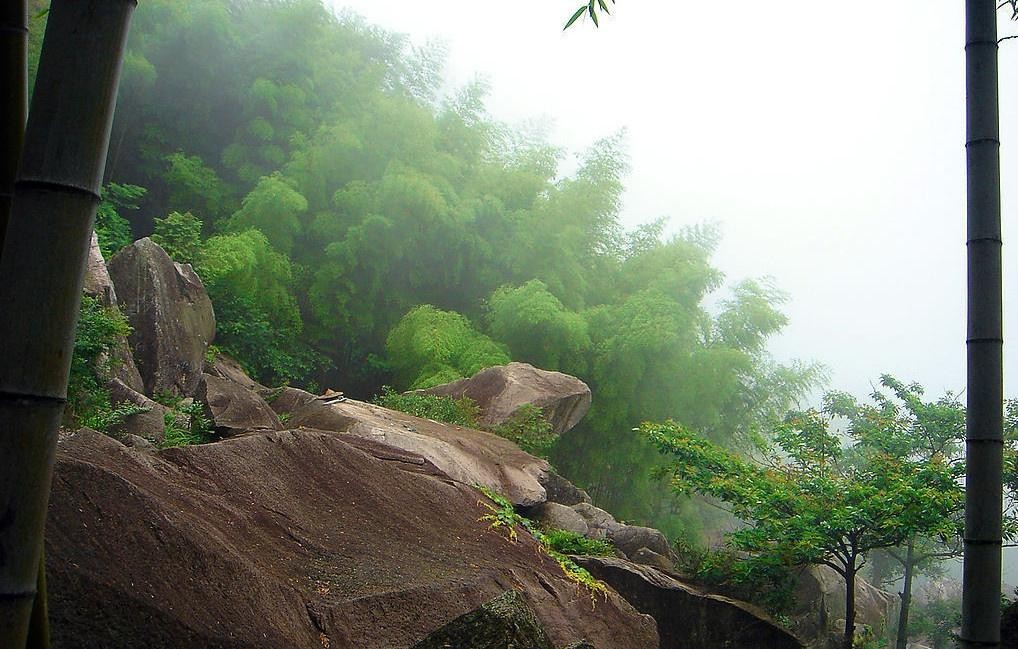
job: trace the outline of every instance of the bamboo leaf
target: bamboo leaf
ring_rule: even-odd
[[[576,20],[587,10],[587,6],[581,6],[571,17],[564,26],[563,30],[565,30],[575,23]]]
[[[606,3],[605,0],[598,0],[598,3],[600,7],[605,13],[610,15],[610,12]]]
[[[588,12],[592,20],[596,27],[600,27],[599,26],[597,15],[593,4],[594,0],[592,0],[588,6]]]

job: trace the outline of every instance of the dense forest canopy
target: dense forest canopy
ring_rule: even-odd
[[[464,376],[488,365],[518,360],[580,376],[594,390],[594,407],[585,422],[558,441],[551,454],[553,464],[621,518],[656,525],[674,536],[695,520],[649,476],[657,453],[632,430],[644,420],[675,419],[730,447],[743,446],[822,378],[815,365],[777,365],[766,352],[767,341],[784,327],[781,292],[764,279],[739,282],[707,308],[704,300],[723,287],[723,274],[710,263],[719,235],[713,227],[693,224],[670,234],[661,218],[627,231],[618,218],[627,165],[624,133],[592,141],[573,174],[561,172],[567,154],[535,133],[498,122],[486,112],[483,81],[445,93],[441,46],[421,47],[347,14],[336,15],[317,0],[148,0],[139,6],[131,34],[108,161],[106,190],[97,228],[104,251],[111,255],[134,238],[151,235],[177,260],[193,264],[209,288],[219,322],[217,344],[262,381],[330,387],[368,398],[389,384],[398,389],[424,387]],[[33,23],[33,52],[37,56],[43,16]]]

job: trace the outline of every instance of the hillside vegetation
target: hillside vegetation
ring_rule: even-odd
[[[782,293],[764,279],[736,282],[707,309],[704,301],[723,286],[723,274],[710,262],[720,234],[707,224],[673,228],[660,218],[628,231],[618,219],[627,165],[623,133],[593,141],[575,165],[537,129],[501,124],[486,112],[483,80],[446,92],[441,46],[419,46],[349,15],[334,15],[317,0],[148,0],[138,6],[122,81],[98,232],[107,256],[139,236],[150,235],[178,261],[192,263],[210,290],[218,322],[217,345],[264,383],[290,382],[340,389],[357,396],[433,385],[471,374],[486,366],[518,360],[581,377],[597,395],[587,420],[557,442],[550,456],[561,472],[622,518],[696,536],[701,519],[649,477],[658,454],[632,431],[641,421],[673,419],[729,447],[742,447],[773,417],[781,414],[819,378],[817,367],[773,363],[765,345],[786,323]],[[33,23],[33,51],[37,54],[43,16]]]

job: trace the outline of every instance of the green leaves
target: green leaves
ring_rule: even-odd
[[[565,25],[563,30],[567,30],[571,26],[585,13],[588,14],[595,26],[599,28],[599,19],[597,13],[598,8],[607,15],[611,13],[605,0],[590,0],[587,4],[580,6],[570,18]],[[616,0],[611,0],[613,5]]]

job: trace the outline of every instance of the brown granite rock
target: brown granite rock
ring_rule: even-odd
[[[196,400],[202,404],[216,434],[225,437],[252,430],[277,430],[282,427],[277,416],[269,406],[258,394],[246,389],[231,379],[203,374],[195,396]]]
[[[576,562],[617,591],[638,610],[656,618],[660,638],[660,649],[715,649],[722,647],[729,649],[802,649],[803,645],[795,636],[781,628],[760,609],[750,604],[722,596],[705,592],[683,582],[671,575],[654,568],[611,557],[576,557]]]
[[[481,412],[481,424],[489,428],[505,422],[524,405],[530,404],[541,408],[545,417],[552,425],[553,431],[560,434],[575,426],[588,411],[591,403],[591,393],[589,387],[579,379],[566,374],[543,370],[525,363],[514,362],[507,365],[488,368],[479,372],[472,377],[426,389],[426,393],[457,398],[468,397],[477,403]]]
[[[215,333],[215,320],[212,305],[201,281],[189,265],[174,263],[162,249],[148,238],[144,238],[123,249],[110,260],[108,267],[115,286],[118,303],[133,328],[129,340],[136,364],[144,383],[145,393],[150,396],[162,392],[174,393],[185,397],[193,394],[201,377],[205,352]]]
[[[59,444],[46,532],[50,614],[55,649],[198,647],[205,649],[274,649],[294,647],[342,649],[406,649],[453,620],[508,590],[518,590],[556,648],[583,641],[601,649],[645,649],[658,646],[655,624],[614,593],[594,605],[524,531],[515,542],[489,527],[482,496],[473,488],[454,481],[414,455],[372,441],[328,432],[306,430],[254,433],[211,444],[151,452],[125,447],[114,439],[88,431],[71,436]]]
[[[550,468],[547,461],[527,454],[510,441],[489,433],[427,420],[359,401],[332,396],[318,398],[295,410],[286,425],[295,428],[301,427],[332,431],[371,439],[421,455],[455,480],[470,485],[482,485],[504,495],[519,506],[532,506],[546,501],[546,492],[540,481]]]

